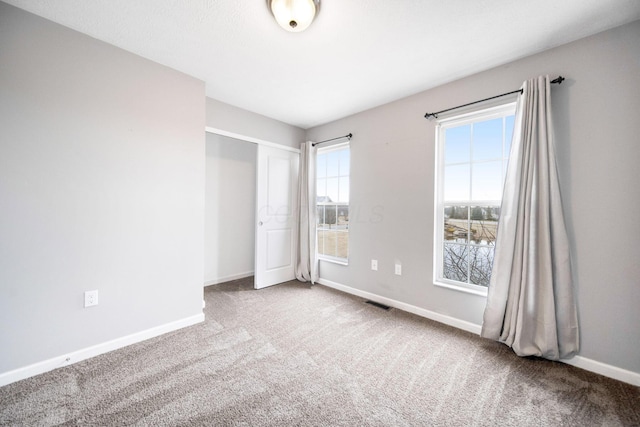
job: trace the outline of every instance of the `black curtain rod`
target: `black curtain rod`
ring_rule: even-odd
[[[350,140],[352,137],[353,136],[352,133],[349,133],[349,134],[342,136],[326,140],[312,143],[312,146],[315,147],[316,145],[332,141],[339,139],[346,138]]]
[[[428,119],[434,118],[438,118],[438,114],[439,114],[457,109],[472,105],[490,100],[501,97],[513,94],[518,93],[522,94],[523,90],[519,89],[514,91],[509,92],[487,98],[469,103],[462,105],[439,111],[434,113],[426,113],[424,117]],[[555,79],[549,83],[555,84],[559,84],[566,79],[564,77],[560,76]]]

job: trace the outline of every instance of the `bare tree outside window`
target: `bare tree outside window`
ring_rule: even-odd
[[[499,217],[499,206],[476,206],[472,207],[464,206],[445,206],[444,213],[444,219],[443,274],[444,278],[461,282],[467,282],[482,286],[488,286],[490,278],[494,254],[494,247],[497,231],[497,224]]]

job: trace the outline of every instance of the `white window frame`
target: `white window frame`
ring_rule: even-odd
[[[474,111],[439,120],[436,129],[436,156],[435,175],[434,230],[433,281],[434,285],[482,296],[487,296],[488,287],[443,278],[444,218],[444,172],[445,168],[444,155],[445,133],[447,129],[515,114],[516,102],[510,102],[501,105]],[[502,200],[466,200],[464,201],[448,201],[446,205],[469,206],[495,206],[500,207]],[[506,171],[506,162],[502,168],[502,182]],[[508,158],[508,153],[503,153],[503,158]],[[474,177],[470,174],[470,184]],[[473,159],[469,160],[473,164]]]
[[[351,192],[351,181],[350,177],[351,173],[351,163],[350,142],[349,141],[341,143],[335,144],[326,147],[319,147],[316,154],[325,154],[333,151],[337,151],[345,149],[349,149],[349,196]],[[322,254],[318,251],[318,247],[316,247],[316,252],[318,259],[342,265],[348,265],[349,254],[350,244],[346,258]],[[317,202],[316,206],[335,206],[337,207],[344,206],[350,207],[350,202]],[[346,231],[342,230],[330,230],[348,234],[347,235],[347,239],[349,239],[349,229],[348,225]],[[319,230],[324,230],[316,225],[316,239]],[[346,175],[339,175],[337,177],[343,177]],[[350,208],[349,210],[349,215],[351,215]]]

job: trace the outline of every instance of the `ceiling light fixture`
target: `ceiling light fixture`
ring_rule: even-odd
[[[279,25],[286,30],[292,32],[301,32],[311,25],[320,8],[320,0],[267,0],[268,6]]]

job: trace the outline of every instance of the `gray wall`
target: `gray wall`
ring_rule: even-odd
[[[0,373],[183,319],[202,314],[205,129],[204,83],[0,2],[0,350]],[[99,289],[99,306],[83,309],[83,291]]]
[[[305,131],[300,128],[221,102],[211,98],[206,98],[206,126],[222,130],[244,136],[287,146],[298,149],[300,148],[300,143],[305,141]]]
[[[214,284],[254,273],[255,243],[256,168],[257,144],[208,133],[206,137],[205,227],[205,261],[204,285]]]
[[[555,115],[556,142],[562,190],[570,237],[579,309],[582,345],[581,356],[635,372],[640,373],[640,244],[640,223],[634,216],[640,209],[638,187],[640,180],[640,119],[640,21],[505,65],[308,131],[308,139],[319,140],[352,132],[351,204],[353,211],[350,228],[350,260],[348,266],[321,263],[321,277],[348,286],[480,325],[486,298],[433,286],[434,157],[435,123],[422,118],[425,113],[517,89],[525,79],[542,74],[563,75],[568,79],[560,86],[553,85],[553,107]],[[403,276],[395,276],[392,269],[395,259],[402,262]],[[379,272],[370,271],[370,259],[379,260]]]

